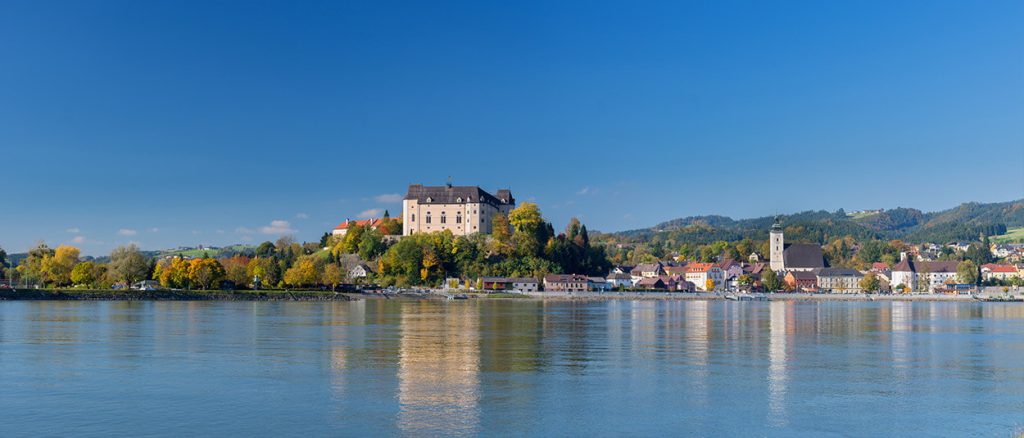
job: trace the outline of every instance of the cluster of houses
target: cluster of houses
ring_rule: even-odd
[[[924,254],[902,253],[900,261],[891,267],[884,263],[875,263],[866,271],[826,266],[821,246],[814,244],[786,244],[782,228],[779,224],[774,224],[770,232],[770,259],[768,263],[760,262],[755,253],[747,263],[728,259],[715,263],[685,262],[670,261],[640,264],[636,266],[615,266],[605,278],[572,274],[551,274],[540,280],[529,278],[501,278],[487,277],[482,279],[484,289],[524,292],[550,291],[555,292],[598,292],[616,290],[634,290],[696,292],[739,290],[759,287],[762,274],[768,270],[776,271],[787,290],[826,293],[863,293],[862,281],[867,274],[874,275],[879,281],[879,290],[885,292],[965,292],[974,285],[962,285],[957,269],[960,262],[928,260]],[[1010,264],[985,264],[980,269],[981,279],[1007,281],[1016,278],[1024,278],[1024,267]],[[993,249],[1013,251],[1024,250],[1024,245],[995,245]],[[746,275],[751,281],[740,281]],[[918,248],[928,250],[927,245]]]

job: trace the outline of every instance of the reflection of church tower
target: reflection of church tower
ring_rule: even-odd
[[[785,265],[783,257],[784,245],[784,239],[783,230],[778,218],[776,218],[775,222],[772,226],[770,232],[770,268],[774,271],[781,271],[785,269]]]

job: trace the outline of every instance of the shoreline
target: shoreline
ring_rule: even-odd
[[[758,293],[749,294],[719,293],[641,292],[550,292],[502,293],[498,296],[467,291],[412,293],[369,293],[304,290],[296,291],[277,290],[245,291],[196,291],[174,290],[145,291],[125,290],[94,290],[0,289],[0,301],[256,301],[279,302],[333,302],[367,300],[444,300],[453,295],[464,295],[467,300],[594,301],[629,300],[652,301],[769,301],[912,302],[1024,302],[1024,296],[1018,295],[1007,296],[1001,295],[990,296],[926,294],[903,295],[873,294]]]
[[[74,290],[60,289],[56,290],[38,289],[1,289],[0,294],[0,301],[285,301],[306,302],[329,301],[353,301],[359,299],[351,294],[315,291],[194,291],[172,290],[147,291],[125,290]]]

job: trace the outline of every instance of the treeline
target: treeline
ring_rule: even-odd
[[[352,224],[342,236],[325,235],[319,242],[297,243],[290,237],[283,237],[274,242],[263,242],[250,254],[238,254],[222,258],[170,256],[155,259],[131,245],[114,249],[107,263],[81,259],[79,248],[62,244],[54,250],[40,242],[17,267],[5,269],[6,276],[20,282],[48,287],[82,287],[104,289],[118,285],[128,287],[144,280],[156,280],[162,287],[180,289],[215,289],[336,287],[341,284],[362,282],[404,286],[420,285],[437,286],[450,277],[473,279],[483,276],[541,277],[547,273],[607,274],[610,264],[602,246],[592,246],[586,226],[574,218],[562,233],[556,234],[535,204],[524,203],[506,216],[498,214],[493,219],[493,233],[456,237],[450,232],[420,233],[400,239],[401,222],[385,217],[375,228]]]

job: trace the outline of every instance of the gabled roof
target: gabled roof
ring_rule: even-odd
[[[820,245],[814,244],[788,244],[783,251],[784,264],[787,269],[792,269],[821,268],[825,267],[823,255]]]
[[[792,276],[796,280],[801,281],[799,280],[808,281],[813,281],[817,279],[817,275],[811,271],[789,271],[786,276]]]
[[[381,219],[375,218],[370,219],[353,221],[347,219],[333,229],[338,230],[347,230],[351,226],[357,225],[367,227],[376,228],[380,223]]]
[[[691,263],[686,266],[687,269],[686,272],[706,272],[713,268],[718,267],[713,263]]]
[[[990,264],[986,264],[981,267],[983,270],[987,270],[991,272],[1006,273],[1013,273],[1017,272],[1017,268],[1012,265]]]
[[[580,282],[586,282],[589,280],[586,276],[574,274],[549,274],[544,277],[544,283],[557,283]]]

